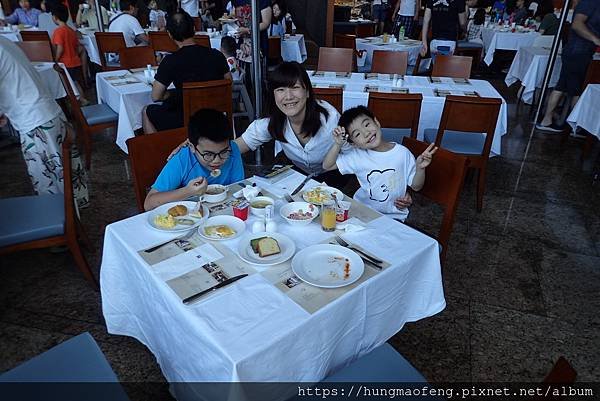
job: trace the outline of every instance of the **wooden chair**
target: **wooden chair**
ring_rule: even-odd
[[[501,99],[476,97],[456,96],[449,95],[446,98],[443,112],[438,130],[426,128],[424,136],[426,142],[435,142],[437,146],[465,156],[470,160],[469,168],[478,169],[477,198],[477,210],[481,212],[485,185],[487,165],[494,136],[499,113],[502,103]]]
[[[588,84],[596,84],[600,83],[600,60],[593,60],[590,64],[587,70],[586,77],[584,82],[583,89],[585,89],[586,88]]]
[[[123,33],[119,32],[95,32],[95,36],[98,47],[102,70],[105,71],[110,71],[122,69],[120,65],[116,63],[108,63],[106,56],[106,53],[118,53],[123,48],[127,47],[124,38]]]
[[[177,44],[171,38],[167,32],[151,31],[149,33],[149,43],[155,52],[165,52],[172,53],[178,50]]]
[[[118,120],[118,114],[105,104],[98,104],[82,107],[79,104],[64,70],[60,65],[55,64],[54,68],[57,72],[60,78],[68,98],[71,108],[71,112],[81,132],[81,136],[83,140],[86,157],[86,168],[89,169],[91,165],[92,142],[91,135],[97,133],[109,128],[116,127]]]
[[[365,52],[364,50],[357,51],[356,46],[356,35],[344,34],[335,34],[334,41],[334,46],[337,48],[344,48],[353,50],[353,71],[357,71],[357,58],[362,58]]]
[[[472,58],[472,70],[478,70],[482,57],[483,49],[483,45],[479,43],[473,42],[462,41],[458,41],[455,50],[454,55],[459,56],[464,56]]]
[[[330,104],[335,107],[338,112],[342,114],[343,108],[343,89],[339,88],[313,88],[313,92],[316,99],[327,101]]]
[[[51,39],[47,31],[29,31],[25,30],[20,32],[21,37],[23,42],[43,42],[47,44],[51,52],[52,58],[53,59],[49,61],[54,61],[54,57],[55,55],[54,51],[54,47],[52,46]]]
[[[223,79],[211,81],[183,83],[183,100],[184,126],[187,126],[190,116],[200,109],[208,108],[227,113],[231,125],[233,128],[233,113],[232,90],[232,80]]]
[[[136,197],[136,201],[139,212],[144,212],[144,201],[151,186],[155,181],[164,166],[171,151],[181,143],[187,139],[187,131],[184,127],[171,130],[163,131],[152,134],[139,136],[130,138],[126,141],[132,173],[133,181],[133,186]]]
[[[0,206],[4,215],[4,220],[0,230],[0,256],[20,251],[60,246],[68,246],[78,268],[93,286],[98,290],[98,283],[91,270],[85,257],[82,252],[78,240],[83,240],[89,247],[89,242],[77,215],[73,191],[71,156],[71,143],[72,130],[70,129],[62,145],[62,160],[64,183],[64,193],[8,198],[0,199]],[[25,216],[22,210],[28,210]]]
[[[194,40],[197,45],[204,46],[204,47],[211,48],[211,46],[210,37],[206,35],[200,35],[196,34],[198,35],[194,35]]]
[[[356,38],[357,37],[361,38],[368,37],[372,37],[375,33],[375,24],[373,23],[371,24],[358,24],[355,29]]]
[[[149,46],[137,46],[135,47],[126,47],[122,48],[119,52],[119,56],[120,64],[122,69],[129,69],[146,67],[148,65],[156,66],[156,56],[154,50]]]
[[[369,95],[368,107],[373,113],[381,125],[383,137],[389,141],[401,142],[402,137],[407,136],[416,139],[417,137],[422,100],[422,94],[383,93],[375,92],[370,92]]]
[[[371,73],[376,73],[393,74],[406,75],[408,64],[408,52],[400,51],[392,51],[377,50],[373,51]]]
[[[319,71],[344,72],[350,73],[353,71],[354,61],[354,54],[353,49],[320,47],[319,51],[318,68]]]
[[[542,382],[545,384],[574,384],[578,373],[574,369],[565,358],[561,356],[557,361],[549,373]]]
[[[197,32],[202,31],[202,21],[201,17],[192,17],[194,24],[194,28],[196,33]]]
[[[438,77],[465,78],[466,79],[470,78],[472,63],[472,57],[456,56],[452,56],[436,55],[431,76]]]
[[[282,62],[281,47],[281,37],[277,36],[269,36],[268,41],[268,53],[267,60],[270,65],[276,65]]]
[[[24,52],[28,59],[32,62],[53,62],[54,60],[51,48],[45,41],[29,41],[25,42],[16,42],[17,46]]]
[[[423,196],[444,207],[444,215],[442,221],[440,230],[437,236],[437,241],[441,246],[440,259],[444,263],[447,252],[448,246],[461,191],[464,184],[465,177],[469,160],[465,157],[443,149],[438,149],[431,163],[427,168],[425,183],[423,187],[419,192]],[[409,137],[404,137],[402,144],[407,147],[416,158],[428,147],[428,144]]]

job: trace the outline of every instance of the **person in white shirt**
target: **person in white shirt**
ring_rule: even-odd
[[[412,37],[414,22],[418,22],[420,7],[421,9],[421,4],[420,0],[398,0],[394,9],[393,15],[395,16],[393,30],[393,35],[397,36],[401,27],[404,27],[404,36],[409,38]]]
[[[95,7],[95,0],[87,0],[87,2],[79,4],[78,11],[76,17],[76,22],[78,26],[82,26],[86,25],[90,28],[94,30],[99,30],[98,24],[98,20]],[[101,10],[101,17],[102,25],[104,26],[109,23],[109,18],[108,13],[105,7],[100,6]]]
[[[408,149],[397,143],[385,141],[382,136],[381,126],[370,110],[363,106],[358,106],[344,112],[339,121],[339,125],[332,134],[335,143],[330,149],[323,162],[323,169],[332,170],[338,169],[342,174],[355,174],[360,184],[360,189],[354,194],[354,199],[376,210],[400,221],[404,221],[408,215],[408,207],[412,202],[407,190],[408,185],[415,191],[419,191],[423,187],[425,180],[425,171],[437,149],[433,143],[416,159]],[[339,153],[347,141],[353,145],[352,149],[343,153]]]
[[[182,9],[187,12],[190,16],[194,17],[198,17],[199,13],[199,7],[198,0],[180,0],[180,4]]]
[[[61,145],[67,132],[67,120],[61,109],[48,90],[46,85],[32,64],[16,44],[0,36],[0,126],[6,125],[7,119],[19,133],[23,155],[36,194],[53,194],[63,192],[63,179]],[[74,179],[75,195],[81,207],[88,203],[87,189],[84,175]],[[79,158],[72,171],[85,172]]]
[[[108,32],[122,32],[124,36],[125,42],[127,47],[133,47],[139,45],[148,45],[149,41],[148,37],[135,16],[136,16],[138,10],[135,4],[134,0],[120,0],[121,13],[115,16],[110,22]]]

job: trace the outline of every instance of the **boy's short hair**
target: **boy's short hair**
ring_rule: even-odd
[[[132,6],[135,7],[136,5],[136,1],[132,0],[120,0],[119,5],[121,11],[128,11]]]
[[[229,36],[223,36],[221,40],[221,44],[220,45],[224,53],[227,57],[231,57],[236,55],[237,45],[236,41],[233,37]]]
[[[186,39],[193,38],[195,33],[194,22],[191,16],[187,12],[183,11],[179,11],[169,15],[167,22],[166,29],[174,40],[180,42],[184,41]]]
[[[66,23],[68,19],[69,15],[69,14],[68,10],[66,6],[62,4],[54,4],[51,12],[54,17],[55,17],[60,21]]]
[[[365,116],[375,120],[374,114],[366,107],[361,105],[362,106],[357,106],[344,111],[340,117],[338,124],[341,127],[345,129],[349,135],[349,126],[357,119],[361,116]],[[348,141],[351,142],[351,138],[348,138]]]
[[[230,140],[232,136],[232,132],[228,117],[223,113],[213,109],[202,109],[191,115],[188,126],[188,140],[194,145],[198,144],[199,139],[207,139],[216,143],[221,143]]]

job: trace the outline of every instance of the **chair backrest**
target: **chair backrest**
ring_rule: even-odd
[[[369,92],[368,110],[371,110],[383,128],[411,128],[411,138],[417,138],[422,100],[422,94],[381,93],[377,92]]]
[[[390,51],[377,50],[373,51],[371,72],[374,73],[396,74],[405,75],[407,71],[408,61],[408,52],[400,51]]]
[[[352,49],[353,53],[353,57],[352,62],[353,62],[352,69],[353,71],[357,71],[357,57],[360,55],[356,48],[356,35],[346,34],[341,34],[337,33],[339,34],[335,34],[334,41],[334,47],[339,48]]]
[[[232,81],[227,79],[201,82],[183,83],[183,100],[184,126],[187,126],[190,116],[194,114],[197,110],[208,108],[226,113],[233,128],[233,111],[232,88]]]
[[[282,58],[281,53],[281,37],[277,36],[269,36],[268,41],[268,57],[269,61],[272,61],[276,63],[280,62]]]
[[[593,60],[590,64],[587,71],[586,76],[584,83],[583,90],[589,84],[596,84],[600,83],[600,60]]]
[[[22,50],[30,61],[35,62],[53,62],[54,60],[50,45],[44,41],[26,41],[21,42],[16,42],[17,46]]]
[[[453,56],[436,55],[431,76],[440,77],[465,78],[470,78],[472,63],[472,57],[458,56]]]
[[[120,49],[119,54],[119,58],[120,64],[122,69],[128,69],[145,67],[148,65],[156,66],[156,58],[154,50],[149,46],[138,46],[134,47],[125,47]]]
[[[330,104],[335,107],[338,112],[342,114],[343,108],[343,89],[339,88],[313,88],[313,92],[316,99],[327,101]]]
[[[318,68],[319,71],[344,72],[353,72],[353,62],[354,52],[352,49],[320,47],[319,51]]]
[[[83,114],[79,103],[64,69],[58,64],[54,64],[54,70],[58,73],[59,77],[67,95],[68,100],[71,107],[71,111],[77,122],[82,127],[87,126],[87,121]]]
[[[449,95],[446,98],[440,124],[435,142],[437,146],[441,146],[444,133],[446,130],[459,131],[478,135],[482,133],[486,134],[485,142],[483,148],[481,156],[488,158],[496,127],[498,117],[502,103],[501,99],[493,98],[458,96]]]
[[[360,24],[355,27],[355,32],[356,36],[360,38],[369,37],[373,36],[375,33],[375,25],[376,24],[373,23],[369,24]]]
[[[20,34],[23,42],[45,42],[49,46],[52,56],[52,60],[49,61],[54,61],[54,57],[55,55],[54,51],[48,31],[30,31],[24,30],[20,32]]]
[[[532,47],[551,47],[553,43],[554,37],[554,35],[540,35],[535,38],[533,42]]]
[[[149,41],[151,46],[155,52],[167,52],[172,53],[179,49],[178,48],[175,42],[171,38],[167,32],[160,31],[149,31]]]
[[[460,194],[463,186],[469,160],[465,157],[443,149],[438,149],[426,171],[426,176],[423,188],[419,191],[423,196],[444,207],[444,214],[437,240],[442,246],[441,260],[444,261],[447,252],[449,239],[451,234]],[[403,137],[403,145],[409,149],[416,159],[428,146],[428,144],[409,137]]]
[[[192,17],[194,24],[194,28],[196,32],[202,31],[202,21],[201,17]]]
[[[126,141],[132,171],[133,183],[138,209],[140,212],[144,212],[144,201],[149,189],[156,179],[164,166],[171,151],[181,143],[187,139],[187,131],[184,127],[171,130],[163,131],[148,135],[143,135],[131,138]]]
[[[125,41],[124,36],[122,32],[96,32],[94,33],[98,47],[100,57],[101,65],[105,71],[108,67],[106,57],[106,53],[118,53],[121,48],[127,47]]]
[[[194,35],[194,40],[196,44],[204,47],[211,48],[211,46],[210,37],[206,35]]]

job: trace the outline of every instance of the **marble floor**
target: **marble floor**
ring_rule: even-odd
[[[535,133],[530,141],[529,107],[516,108],[515,88],[507,88],[499,81],[494,83],[509,102],[509,130],[502,142],[503,156],[490,159],[483,212],[478,213],[475,208],[474,181],[467,184],[462,195],[443,273],[447,307],[438,315],[407,325],[389,342],[432,382],[541,381],[560,355],[565,356],[577,371],[581,381],[600,381],[600,248],[600,183],[593,184],[590,162],[582,164],[580,157],[583,141],[571,138],[563,144],[558,136]],[[122,382],[153,382],[153,386],[129,384],[133,400],[170,398],[156,359],[142,344],[131,338],[107,334],[103,319],[99,293],[94,292],[75,267],[69,254],[40,250],[2,257],[0,264],[0,372],[7,370],[73,336],[89,330]],[[87,256],[96,275],[100,266],[105,225],[136,213],[135,201],[124,154],[115,146],[112,134],[95,137],[90,186],[91,207],[82,211],[82,220],[96,251]],[[8,146],[0,149],[0,197],[25,195],[32,193],[19,146]],[[418,201],[411,210],[410,223],[437,233],[441,213],[437,207]]]

